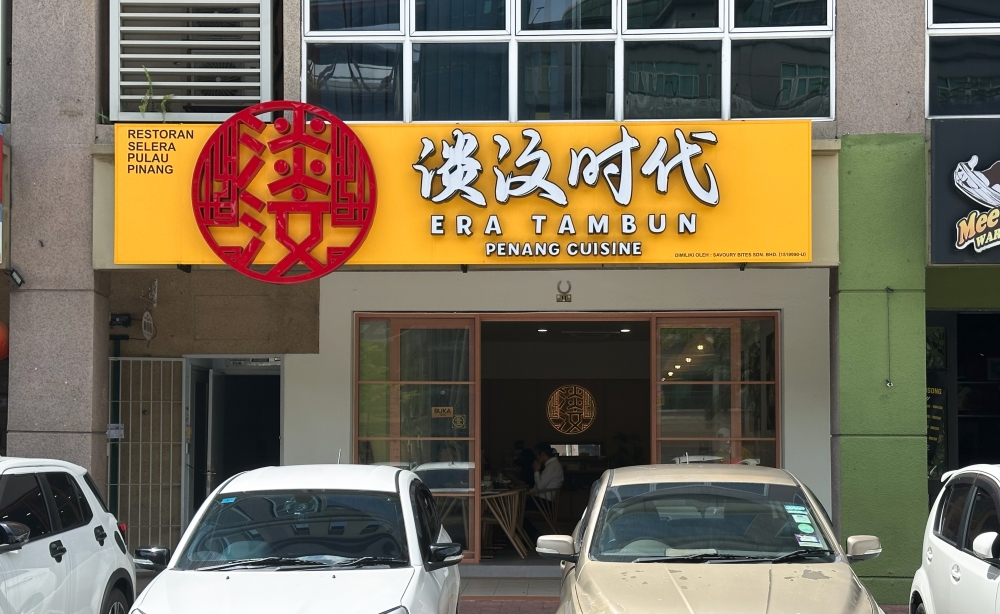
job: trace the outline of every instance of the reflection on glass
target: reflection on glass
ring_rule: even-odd
[[[770,467],[777,467],[776,441],[740,441],[739,456],[741,464],[758,465]]]
[[[354,30],[383,31],[387,30],[396,31],[400,30],[400,4],[398,0],[310,0],[310,28],[315,31]]]
[[[614,115],[614,42],[564,43],[521,43],[519,45],[519,68],[521,87],[519,94],[519,119],[549,120],[576,119],[612,119]]]
[[[358,435],[362,437],[390,437],[390,397],[392,386],[384,384],[358,384]]]
[[[769,318],[757,320],[743,320],[741,324],[741,381],[775,381],[775,339],[774,320]]]
[[[416,29],[420,31],[487,30],[506,30],[505,0],[416,0],[415,7]]]
[[[732,41],[732,118],[787,117],[830,117],[830,39],[783,39],[760,41]]]
[[[413,44],[413,114],[416,121],[427,120],[453,121],[464,120],[506,120],[508,116],[508,63],[509,49],[507,43],[451,44],[442,43],[426,44]]]
[[[628,28],[633,29],[717,28],[719,24],[719,5],[717,0],[628,0]]]
[[[525,30],[568,30],[591,29],[610,29],[612,25],[612,0],[522,0],[522,12],[521,27]]]
[[[731,416],[732,398],[731,385],[701,384],[693,385],[661,385],[659,415],[659,438],[689,437],[725,438],[731,436]]]
[[[666,464],[700,463],[721,464],[730,462],[732,441],[660,441],[660,462]]]
[[[469,386],[465,385],[401,385],[400,390],[400,434],[405,437],[469,437],[472,426],[469,399],[470,395]]]
[[[307,44],[307,102],[322,107],[344,120],[366,121],[379,120],[402,120],[402,44],[397,43],[333,44]]]
[[[625,62],[627,69],[625,104],[626,119],[693,119],[721,117],[721,89],[720,85],[721,41],[694,41],[690,42],[625,42]]]
[[[400,441],[400,457],[424,482],[433,492],[452,493],[472,493],[474,465],[469,459],[470,441],[407,441]]]
[[[358,442],[358,463],[363,465],[376,464],[389,464],[390,453],[390,449],[392,445],[398,446],[398,443],[381,440],[377,441],[372,441],[360,439]],[[400,463],[393,463],[393,466],[400,466]]]
[[[735,27],[774,27],[797,26],[818,26],[827,25],[827,0],[735,0]]]
[[[988,0],[933,0],[933,19],[935,24],[969,23],[1000,23],[1000,3]]]
[[[471,550],[469,535],[470,518],[473,513],[472,506],[472,498],[465,497],[442,496],[438,494],[434,498],[443,527],[448,533],[452,542],[461,544],[465,550]]]
[[[731,377],[730,354],[730,328],[673,328],[661,327],[660,332],[660,355],[659,366],[661,382],[676,381],[729,381]]]
[[[930,37],[930,53],[929,98],[931,115],[965,115],[1000,114],[1000,36],[963,36],[959,37]]]
[[[776,436],[776,387],[772,384],[764,385],[741,385],[741,429],[743,437],[763,438]]]
[[[1000,417],[1000,383],[966,383],[960,382],[958,388],[958,411],[960,415],[969,414],[982,416],[987,415]]]
[[[469,381],[470,330],[466,328],[452,329],[403,329],[399,335],[401,381]]]
[[[365,320],[360,323],[359,340],[359,381],[385,381],[389,379],[389,322],[385,320]]]

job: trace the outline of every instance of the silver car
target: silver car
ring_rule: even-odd
[[[666,465],[623,468],[607,471],[593,487],[588,508],[572,536],[545,536],[538,538],[536,550],[543,556],[565,561],[559,614],[652,612],[693,614],[727,612],[794,612],[800,614],[878,614],[882,612],[849,566],[849,562],[873,559],[882,550],[878,539],[872,536],[849,537],[846,553],[835,540],[827,515],[808,489],[786,471],[761,467],[710,465]]]

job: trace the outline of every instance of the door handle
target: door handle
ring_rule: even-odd
[[[928,563],[931,563],[933,559],[933,551],[931,547],[928,547],[926,551],[926,559]]]
[[[60,540],[56,540],[49,544],[49,551],[50,555],[55,559],[57,563],[61,562],[63,555],[65,555],[67,551]]]
[[[960,581],[961,575],[960,569],[958,565],[953,565],[951,569],[951,575],[952,579],[956,582]]]
[[[99,545],[103,546],[105,541],[107,538],[107,534],[102,526],[98,525],[94,530],[95,539],[98,541]]]

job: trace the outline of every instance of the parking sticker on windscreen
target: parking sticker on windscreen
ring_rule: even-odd
[[[815,533],[815,529],[810,524],[806,524],[798,524],[797,529],[803,533],[807,534],[811,534]]]
[[[799,546],[806,547],[819,547],[821,546],[819,538],[815,535],[811,535],[795,534],[795,538]]]
[[[792,514],[792,519],[797,523],[801,523],[812,524],[812,520],[808,515],[802,514]]]
[[[791,514],[803,514],[807,512],[807,508],[805,506],[797,505],[783,505],[786,511]]]
[[[232,503],[236,501],[236,497],[229,497],[221,500],[220,504],[227,504]]]

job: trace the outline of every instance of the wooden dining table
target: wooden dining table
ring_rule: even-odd
[[[485,519],[487,511],[491,514],[521,558],[525,558],[529,550],[521,524],[523,520],[524,502],[528,491],[524,488],[514,488],[507,490],[483,490],[481,496],[483,515]]]

